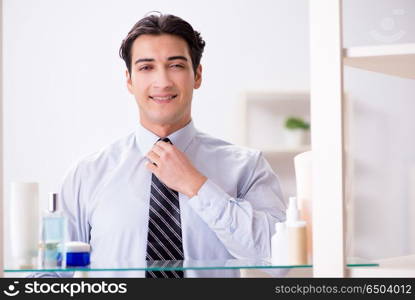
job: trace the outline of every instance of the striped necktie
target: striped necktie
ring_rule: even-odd
[[[169,188],[163,183],[152,173],[149,216],[148,236],[146,260],[152,261],[157,260],[184,260],[183,250],[179,200],[178,192]],[[183,271],[146,271],[146,278],[184,278]],[[168,138],[164,138],[163,141],[171,143]]]

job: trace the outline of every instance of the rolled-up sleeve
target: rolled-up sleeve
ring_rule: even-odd
[[[242,188],[238,193],[238,197],[232,197],[222,189],[219,182],[208,179],[200,189],[197,195],[189,199],[189,204],[214,232],[227,249],[234,257],[239,259],[254,258],[266,258],[270,257],[271,251],[271,238],[275,230],[274,227],[276,222],[280,222],[285,220],[285,215],[286,205],[283,199],[279,181],[276,174],[273,171],[268,163],[259,151],[249,173],[243,177]]]

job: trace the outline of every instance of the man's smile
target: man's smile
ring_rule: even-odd
[[[149,98],[157,103],[168,103],[170,102],[177,97],[177,94],[165,94],[163,95],[155,95],[149,96]]]

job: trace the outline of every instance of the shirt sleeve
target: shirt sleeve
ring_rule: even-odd
[[[243,189],[237,198],[232,197],[228,194],[220,187],[220,183],[215,183],[209,178],[200,189],[197,195],[189,199],[189,204],[216,234],[227,249],[236,259],[261,259],[271,257],[271,238],[275,230],[275,223],[285,221],[285,215],[286,205],[283,199],[277,175],[273,171],[270,166],[261,153],[258,153],[255,165],[251,173],[243,183]]]
[[[88,220],[86,202],[82,199],[88,199],[88,191],[84,188],[82,188],[82,182],[84,186],[88,178],[83,178],[82,171],[82,165],[80,164],[69,171],[64,178],[60,187],[59,199],[62,211],[67,220],[68,241],[81,241],[87,243],[90,241],[90,226]]]

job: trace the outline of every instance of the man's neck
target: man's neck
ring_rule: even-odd
[[[173,124],[151,124],[151,125],[140,122],[143,127],[155,134],[159,137],[162,138],[166,137],[186,126],[186,125],[190,123],[191,119],[184,122]]]

